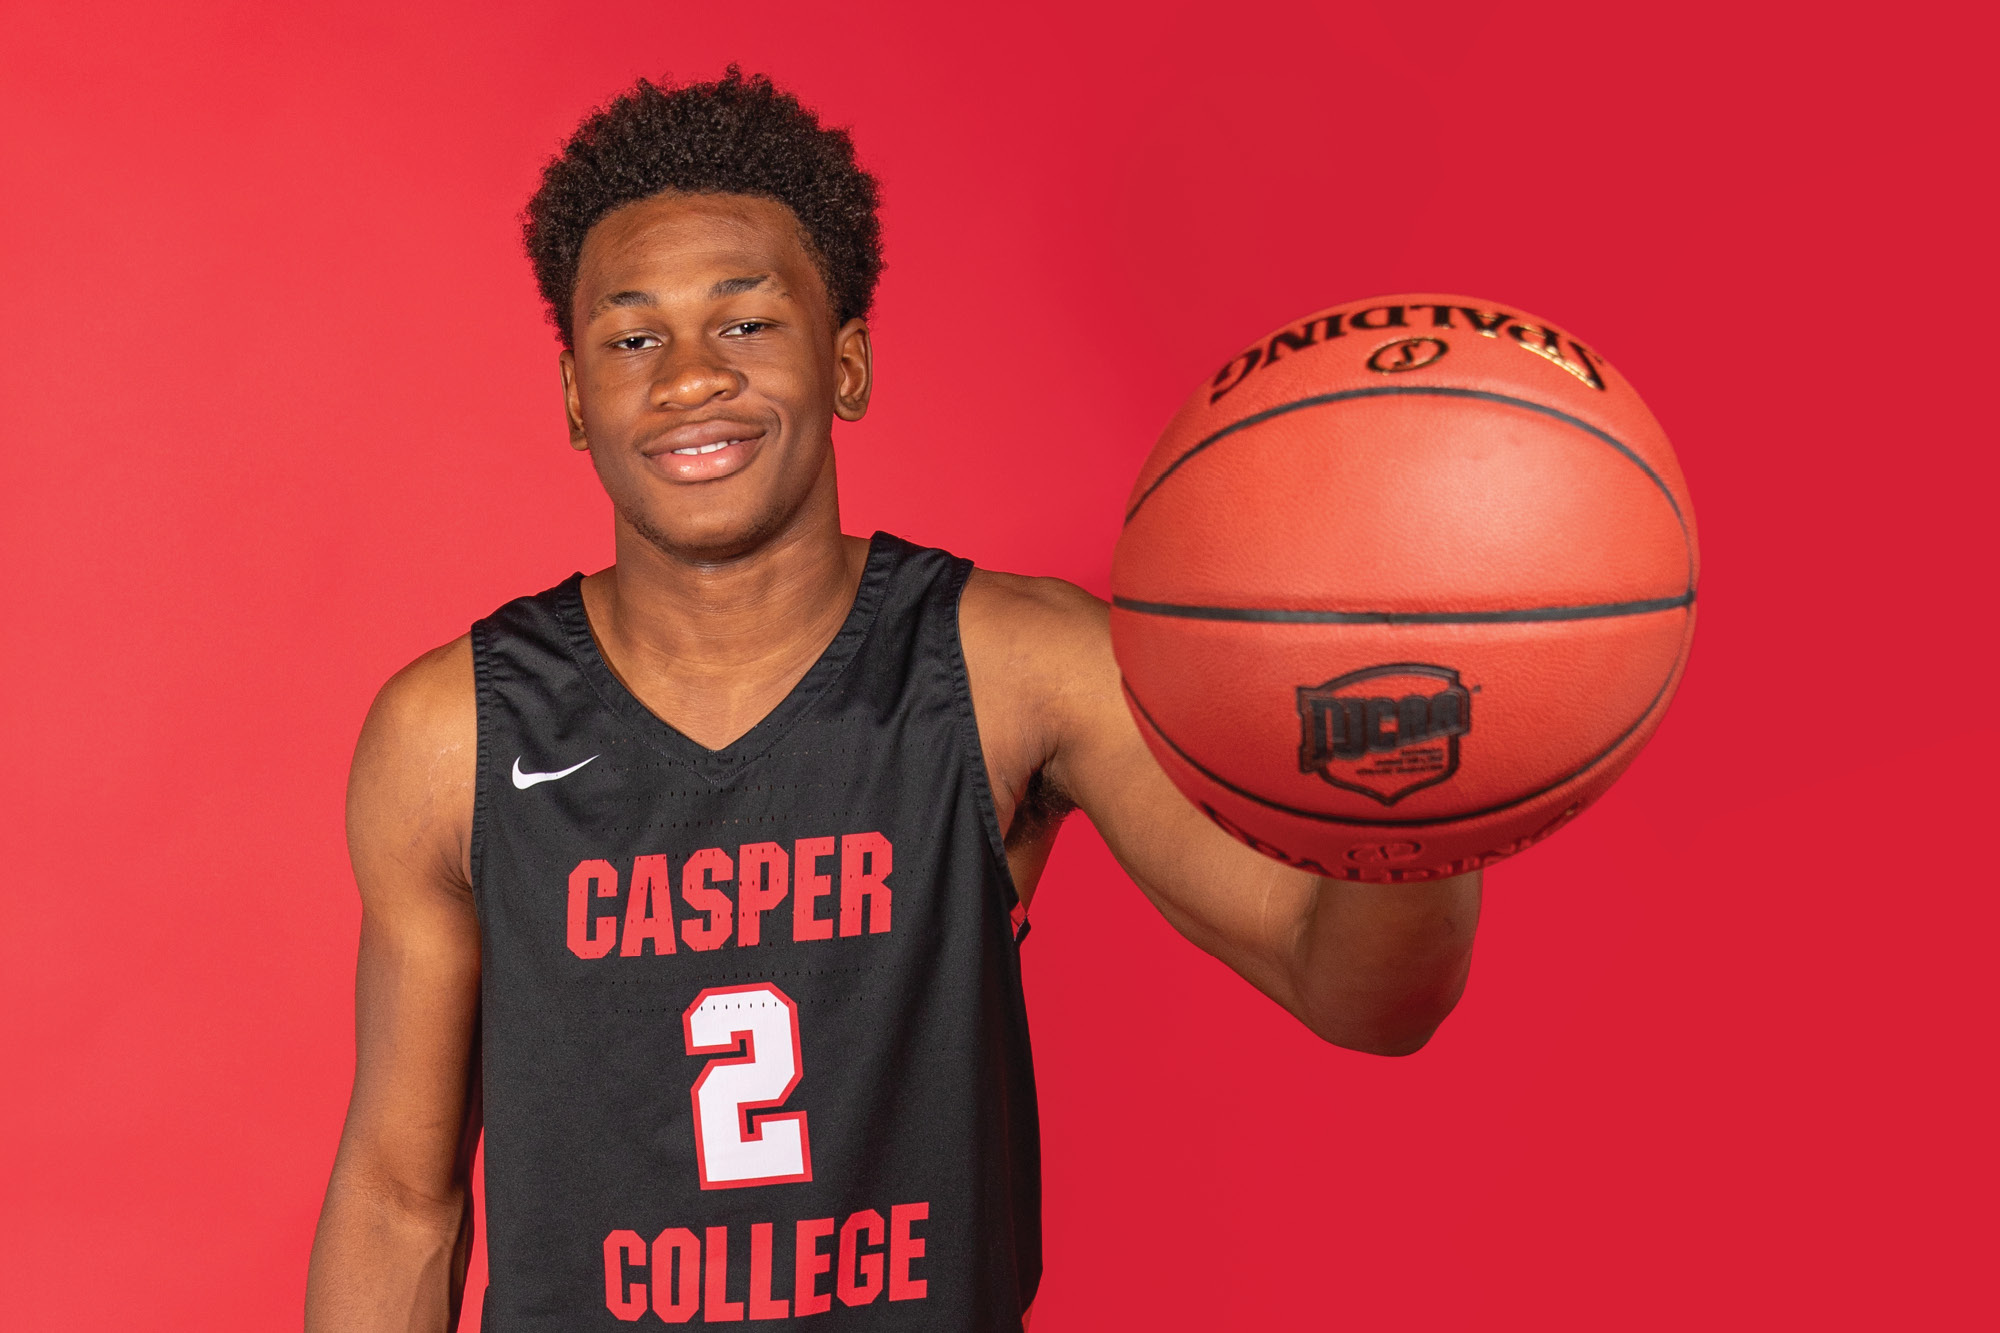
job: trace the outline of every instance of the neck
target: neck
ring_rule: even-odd
[[[660,548],[620,518],[617,525],[617,563],[584,581],[584,602],[598,645],[613,672],[650,710],[691,739],[711,749],[723,748],[756,724],[790,692],[837,634],[851,608],[866,562],[867,542],[841,534],[837,503],[828,487],[778,532],[746,553],[724,560],[689,559]]]

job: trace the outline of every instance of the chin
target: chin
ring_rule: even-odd
[[[627,526],[650,545],[669,557],[685,562],[712,563],[736,559],[755,551],[785,526],[789,515],[773,507],[753,509],[734,506],[719,506],[706,512],[665,515],[621,507],[620,512]]]

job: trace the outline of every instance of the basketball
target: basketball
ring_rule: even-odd
[[[1561,328],[1510,307],[1460,296],[1417,293],[1341,305],[1291,323],[1233,357],[1175,415],[1134,482],[1113,561],[1112,637],[1128,705],[1149,748],[1183,794],[1224,830],[1258,851],[1314,873],[1358,881],[1416,881],[1467,872],[1517,852],[1561,828],[1607,789],[1653,734],[1681,679],[1694,627],[1698,560],[1694,516],[1669,440],[1634,390],[1600,353]]]

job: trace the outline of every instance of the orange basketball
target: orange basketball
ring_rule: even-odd
[[[1180,409],[1138,475],[1114,558],[1112,632],[1129,706],[1151,750],[1181,791],[1219,825],[1255,849],[1318,874],[1370,881],[1418,880],[1465,872],[1512,854],[1558,829],[1609,787],[1655,730],[1682,673],[1694,626],[1698,561],[1694,517],[1671,445],[1632,387],[1593,349],[1542,319],[1461,295],[1403,295],[1335,307],[1288,325],[1234,357]]]

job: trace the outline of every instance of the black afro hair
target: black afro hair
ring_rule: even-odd
[[[645,79],[584,120],[543,173],[541,185],[526,207],[522,231],[540,292],[565,346],[573,346],[572,300],[579,258],[586,234],[597,221],[620,206],[668,191],[764,196],[785,204],[799,220],[839,323],[868,314],[882,266],[877,181],[857,164],[848,132],[821,126],[817,116],[761,74],[745,77],[733,63],[720,80],[665,88]]]

